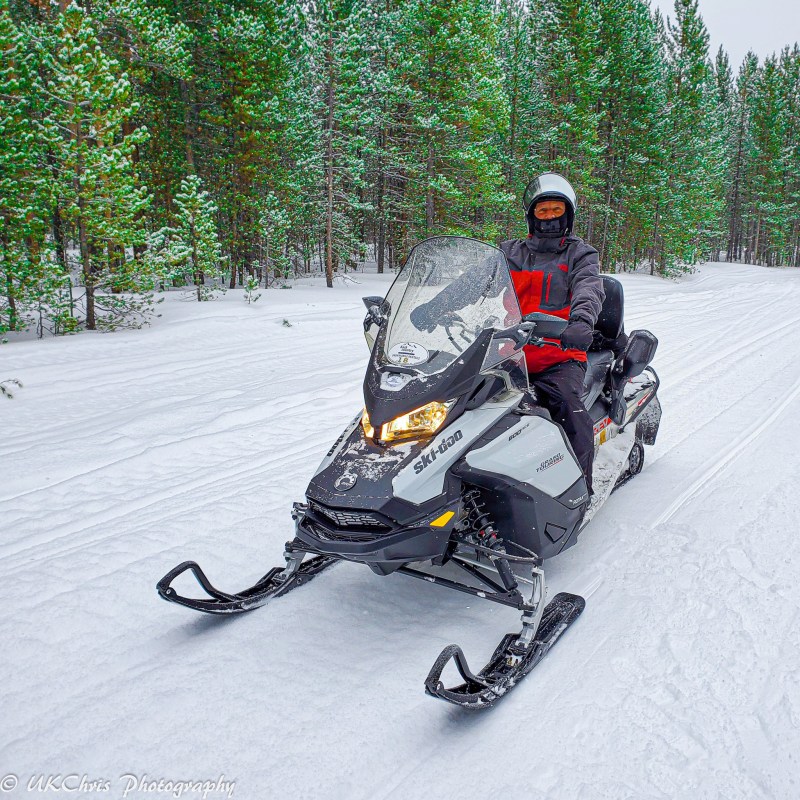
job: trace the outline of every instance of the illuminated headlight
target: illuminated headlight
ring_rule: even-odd
[[[442,427],[451,408],[455,405],[455,400],[451,400],[444,403],[434,402],[414,410],[387,423],[382,426],[379,438],[383,441],[394,441],[399,439],[412,438],[432,435]],[[370,422],[368,414],[365,408],[361,421],[365,434],[369,438],[373,438],[375,434],[374,429]]]
[[[369,416],[366,408],[364,408],[361,419],[361,424],[364,431],[366,437],[370,439],[374,438],[374,429],[371,424]]]

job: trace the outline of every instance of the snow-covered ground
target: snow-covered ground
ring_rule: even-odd
[[[16,342],[0,347],[0,377],[24,381],[13,400],[0,398],[0,626],[3,653],[0,747],[0,790],[15,798],[41,795],[26,789],[30,776],[68,774],[108,783],[72,796],[123,798],[132,776],[149,781],[236,781],[232,792],[209,792],[208,798],[549,798],[796,798],[800,793],[800,500],[800,271],[709,264],[680,282],[624,274],[628,330],[644,326],[658,335],[663,421],[643,473],[609,500],[572,550],[547,563],[550,588],[585,594],[585,613],[537,670],[494,711],[470,715],[424,696],[422,680],[444,644],[459,642],[475,667],[483,664],[504,631],[517,629],[517,613],[397,575],[382,580],[358,565],[342,564],[268,608],[233,619],[209,618],[159,600],[154,582],[179,561],[194,557],[220,587],[239,590],[282,561],[282,545],[293,534],[289,512],[329,445],[360,407],[365,359],[360,295],[383,294],[389,279],[370,274],[330,291],[305,284],[267,293],[250,307],[235,295],[204,305],[168,298],[162,319],[145,331]],[[175,793],[133,790],[126,797],[168,797]]]

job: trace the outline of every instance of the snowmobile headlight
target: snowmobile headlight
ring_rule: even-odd
[[[361,424],[364,431],[365,436],[371,440],[374,436],[375,432],[373,426],[371,425],[369,416],[366,408],[364,408],[361,419]]]
[[[400,439],[432,435],[443,425],[450,410],[455,403],[455,399],[443,403],[433,402],[412,411],[407,414],[398,417],[381,427],[380,440],[385,441],[392,441]]]

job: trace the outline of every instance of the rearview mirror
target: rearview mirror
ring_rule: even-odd
[[[368,307],[368,312],[364,320],[363,326],[366,333],[374,325],[381,326],[385,319],[380,310],[379,305],[372,305]]]
[[[369,296],[367,297],[363,297],[362,301],[367,309],[369,310],[371,306],[376,306],[380,307],[384,302],[384,298],[379,296]]]

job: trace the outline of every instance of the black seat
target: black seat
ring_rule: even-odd
[[[622,333],[624,321],[624,296],[622,284],[613,277],[602,275],[605,298],[595,326],[595,341],[587,354],[587,370],[584,380],[582,397],[585,407],[589,409],[601,393],[609,369],[615,358],[614,352],[609,349],[610,344]]]
[[[605,339],[614,340],[623,332],[624,317],[624,296],[622,284],[618,280],[604,274],[602,278],[605,297],[600,314],[594,327]]]

